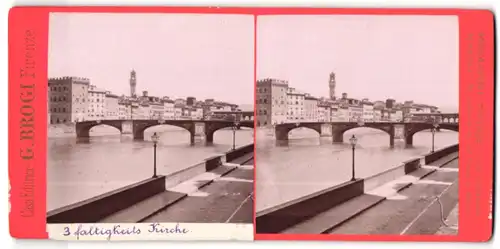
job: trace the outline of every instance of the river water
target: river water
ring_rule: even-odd
[[[51,210],[89,198],[148,178],[153,175],[153,144],[150,138],[154,131],[159,133],[160,139],[157,149],[157,170],[159,175],[166,175],[200,163],[206,158],[229,151],[232,147],[233,139],[233,131],[229,129],[218,130],[214,135],[214,145],[205,146],[202,141],[198,141],[194,146],[190,146],[190,136],[189,132],[181,128],[166,125],[149,128],[145,132],[145,141],[134,141],[130,135],[120,135],[118,131],[113,128],[105,126],[92,127],[90,139],[78,139],[73,135],[48,138],[47,192],[47,210]],[[236,147],[253,143],[253,129],[243,129],[236,131],[235,141]]]
[[[344,143],[333,144],[331,138],[319,137],[318,132],[305,128],[293,129],[289,135],[289,141],[287,145],[277,145],[272,130],[260,128],[256,132],[256,208],[257,212],[306,195],[350,180],[352,173],[352,147],[348,142],[353,133],[358,139],[355,154],[355,176],[364,178],[398,166],[403,162],[430,152],[432,145],[432,135],[430,131],[423,131],[415,134],[412,148],[405,148],[404,141],[397,141],[393,149],[389,146],[389,135],[383,132],[368,128],[358,128],[350,130],[344,133]],[[458,132],[442,130],[435,133],[435,150],[458,143]]]

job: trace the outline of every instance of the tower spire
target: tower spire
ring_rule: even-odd
[[[132,69],[132,71],[130,73],[130,97],[135,97],[136,95],[136,73],[134,69]]]
[[[333,72],[331,72],[329,76],[329,96],[331,100],[335,100],[335,92],[336,84],[335,73]]]

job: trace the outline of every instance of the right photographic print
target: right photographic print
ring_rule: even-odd
[[[257,17],[257,59],[255,151],[256,169],[256,233],[261,234],[301,234],[458,235],[459,115],[459,33],[457,16],[427,15],[271,15]]]

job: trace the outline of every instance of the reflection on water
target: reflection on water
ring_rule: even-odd
[[[288,144],[282,146],[276,143],[272,130],[264,129],[257,129],[256,134],[256,158],[257,162],[256,173],[256,189],[257,193],[256,210],[259,211],[340,183],[347,181],[351,178],[352,160],[352,148],[348,140],[354,133],[358,139],[355,154],[355,167],[356,177],[367,177],[400,165],[405,161],[430,152],[432,141],[431,131],[422,131],[414,135],[413,146],[405,149],[404,141],[397,141],[393,149],[389,145],[389,135],[383,132],[367,128],[358,128],[347,131],[344,135],[344,143],[333,144],[331,138],[320,137],[315,131],[305,128],[299,128],[290,132]],[[451,131],[443,130],[435,134],[435,149],[441,148],[458,143],[458,133]]]
[[[214,136],[214,143],[206,147],[202,142],[197,142],[194,146],[190,145],[190,136],[189,132],[180,128],[168,126],[158,126],[147,129],[145,133],[145,141],[138,141],[127,135],[121,135],[113,129],[100,129],[92,130],[91,138],[81,139],[74,137],[48,138],[48,165],[47,169],[48,185],[48,210],[50,210],[95,196],[144,179],[151,177],[153,173],[153,145],[150,138],[154,131],[161,135],[157,150],[157,166],[158,174],[169,174],[200,163],[206,158],[225,152],[231,149],[233,141],[233,131],[225,129],[217,131]],[[237,146],[245,145],[253,142],[253,131],[249,129],[241,129],[236,132],[235,142]]]

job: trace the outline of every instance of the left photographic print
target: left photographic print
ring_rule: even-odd
[[[253,223],[254,139],[254,17],[250,15],[212,14],[68,13],[51,13],[49,19],[48,82],[48,104],[47,223],[148,223],[143,232],[159,233],[194,230],[188,227],[178,228],[184,223],[211,223],[208,227],[198,229],[197,238],[207,239],[211,233],[225,233],[229,227],[215,227],[216,223],[234,224],[240,228],[246,224],[245,237],[253,238]],[[175,224],[170,227],[162,226],[163,223]]]

